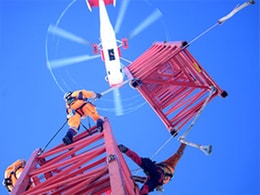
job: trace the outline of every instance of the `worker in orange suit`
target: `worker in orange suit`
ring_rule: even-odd
[[[173,154],[173,155],[163,162],[157,163],[149,158],[145,158],[139,157],[136,153],[125,146],[121,144],[117,146],[121,152],[124,153],[143,169],[147,177],[132,176],[132,179],[139,182],[144,183],[140,191],[140,195],[147,195],[147,194],[155,189],[160,190],[162,189],[162,185],[168,183],[173,176],[175,171],[175,168],[180,159],[181,158],[186,147],[186,144],[182,143],[181,144],[176,153]]]
[[[13,189],[16,183],[22,172],[23,171],[26,164],[26,161],[24,160],[19,160],[21,159],[17,160],[9,166],[8,167],[5,172],[5,178],[3,182],[3,183],[6,187],[9,192],[11,192]]]
[[[70,91],[64,94],[64,99],[66,102],[66,109],[69,128],[64,138],[63,139],[63,143],[66,145],[73,143],[73,136],[76,135],[79,129],[80,125],[81,119],[86,117],[88,116],[92,118],[96,123],[98,131],[102,132],[103,130],[103,117],[99,115],[97,111],[95,106],[91,103],[90,99],[97,99],[101,98],[102,95],[98,93],[93,92],[93,91],[82,90],[79,90],[75,91]]]

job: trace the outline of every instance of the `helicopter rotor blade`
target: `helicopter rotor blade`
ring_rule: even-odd
[[[162,14],[159,9],[157,9],[154,11],[146,18],[129,34],[128,39],[130,39],[136,36],[137,35],[149,26],[158,19],[162,16]]]
[[[115,112],[116,116],[120,116],[123,115],[123,110],[122,105],[121,98],[119,90],[119,88],[115,87],[117,88],[114,88],[113,92],[114,98],[114,102]]]
[[[129,2],[129,0],[123,0],[120,6],[119,12],[116,23],[115,28],[115,33],[117,34],[120,30],[122,22],[124,18],[124,16],[126,12]]]
[[[73,41],[78,43],[87,45],[91,43],[90,42],[78,36],[63,29],[57,26],[50,25],[48,29],[48,32],[53,33],[51,34],[57,35],[68,40]]]
[[[74,64],[89,60],[94,59],[100,57],[100,55],[88,56],[90,55],[83,55],[81,56],[77,56],[68,58],[64,58],[55,60],[52,60],[48,61],[48,67],[51,68],[58,68]]]

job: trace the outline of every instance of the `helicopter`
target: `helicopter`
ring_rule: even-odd
[[[114,30],[110,21],[105,5],[112,4],[115,6],[115,0],[86,0],[87,5],[90,11],[92,11],[92,7],[94,7],[99,6],[100,26],[100,36],[101,42],[99,45],[95,44],[92,44],[92,46],[94,54],[98,54],[99,50],[100,51],[102,59],[105,63],[106,71],[107,74],[106,79],[111,87],[118,86],[123,83],[124,77],[124,75],[122,67],[120,61],[120,46],[125,46],[122,48],[126,49],[128,44],[127,45],[127,40],[126,38],[121,42],[116,39],[115,31]],[[117,44],[120,43],[120,45]]]
[[[86,55],[73,57],[69,58],[49,60],[48,66],[50,70],[62,67],[75,64],[76,63],[94,59],[100,57],[105,65],[105,69],[106,73],[105,80],[108,82],[110,89],[105,92],[105,93],[113,91],[114,99],[115,111],[116,115],[123,115],[123,110],[119,90],[124,84],[129,83],[132,79],[128,77],[127,71],[122,63],[122,59],[128,64],[132,62],[126,59],[121,56],[120,48],[127,49],[128,47],[128,40],[131,39],[162,16],[162,13],[158,10],[154,11],[148,16],[134,29],[130,33],[127,37],[120,40],[116,39],[116,34],[118,33],[122,20],[129,2],[129,0],[125,0],[121,2],[121,6],[119,10],[118,20],[114,28],[111,23],[107,10],[106,6],[116,6],[116,0],[86,0],[85,2],[90,12],[92,12],[92,8],[99,7],[100,33],[100,43],[91,43],[92,49],[93,55]],[[82,38],[67,31],[62,29],[57,25],[56,26],[50,25],[48,31],[53,34],[82,44],[89,45],[90,43]],[[63,91],[64,91],[62,87],[58,87]],[[59,85],[57,80],[56,84]],[[125,79],[127,75],[128,79]]]

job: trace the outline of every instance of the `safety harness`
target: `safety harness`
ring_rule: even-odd
[[[167,164],[163,163],[158,163],[157,166],[163,171],[164,175],[163,184],[164,184],[168,183],[171,178],[173,177],[173,173],[171,169],[169,168]]]
[[[19,169],[23,169],[25,165],[25,161],[21,160],[18,160],[15,162],[7,168],[7,170],[11,168],[9,167],[14,167],[13,170],[8,173],[6,173],[5,178],[3,182],[3,184],[7,189],[10,193],[13,188],[15,184],[13,184],[13,182],[12,177],[13,175],[16,180],[18,179],[16,172],[17,173]]]
[[[78,93],[80,94],[76,97],[71,96],[71,95],[66,98],[68,106],[70,106],[77,100],[81,100],[86,101],[78,108],[74,110],[82,117],[84,114],[84,112],[82,110],[85,105],[91,102],[88,101],[88,98],[83,98],[83,93],[81,92]]]
[[[11,178],[6,178],[5,178],[3,182],[3,184],[6,188],[8,191],[9,192],[11,192],[11,190],[14,186],[12,183],[12,182]],[[11,177],[11,175],[9,176]]]

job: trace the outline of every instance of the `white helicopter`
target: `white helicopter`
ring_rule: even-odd
[[[106,72],[106,76],[105,78],[114,94],[114,98],[115,108],[116,115],[122,115],[123,111],[121,102],[120,98],[119,87],[120,87],[129,81],[129,80],[124,81],[124,77],[125,73],[122,65],[120,60],[124,58],[121,57],[120,46],[124,49],[128,49],[128,40],[138,34],[144,29],[155,21],[162,16],[161,12],[158,10],[156,10],[137,26],[130,34],[128,38],[123,38],[121,41],[116,39],[116,34],[119,30],[126,8],[130,0],[122,0],[121,7],[119,11],[118,19],[114,29],[111,23],[106,9],[106,5],[116,5],[116,0],[86,0],[87,8],[92,12],[92,7],[99,7],[100,29],[100,44],[92,44],[92,48],[95,55],[90,56],[88,55],[71,58],[63,59],[53,60],[49,62],[49,68],[57,68],[73,64],[79,62],[93,59],[101,56],[101,57],[105,64]],[[62,29],[57,26],[50,25],[48,31],[52,33],[71,40],[82,43],[89,43],[83,39],[73,34]],[[127,61],[128,63],[131,61]]]
[[[105,63],[107,76],[106,79],[111,87],[119,86],[123,83],[124,77],[123,71],[122,68],[120,61],[120,46],[123,44],[119,45],[118,46],[118,42],[120,43],[122,42],[117,41],[115,33],[106,10],[105,5],[112,4],[115,6],[116,1],[114,0],[86,0],[87,5],[90,11],[92,11],[92,7],[96,7],[99,6],[100,26],[100,34],[101,44],[97,45],[98,44],[92,44],[93,48],[94,54],[98,54],[98,51],[102,52],[101,53],[102,59]],[[127,48],[127,39],[124,39],[124,47],[122,48]]]

